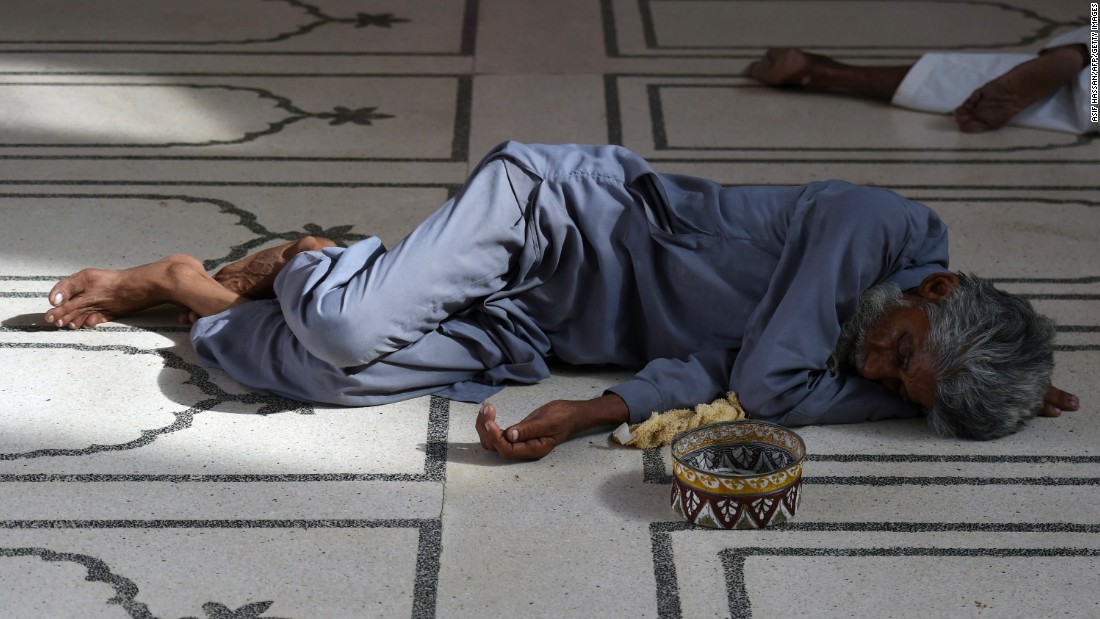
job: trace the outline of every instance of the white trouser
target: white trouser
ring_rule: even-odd
[[[937,113],[951,113],[977,89],[1020,64],[1036,58],[1036,54],[1014,53],[929,53],[922,56],[910,70],[895,93],[891,104],[916,110]],[[1027,108],[1008,123],[1012,125],[1081,134],[1097,132],[1099,125],[1091,120],[1090,83],[1090,70],[1088,66],[1077,75],[1075,80],[1047,98]],[[1044,49],[1079,43],[1089,47],[1089,28],[1082,28],[1056,37],[1045,45]]]

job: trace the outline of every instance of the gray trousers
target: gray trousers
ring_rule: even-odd
[[[505,159],[489,157],[481,163],[458,193],[389,252],[377,238],[368,238],[345,249],[336,247],[297,255],[275,279],[276,300],[249,302],[196,322],[190,338],[202,363],[219,367],[242,384],[300,400],[355,406],[380,404],[445,390],[447,397],[478,402],[500,388],[467,383],[487,370],[508,363],[508,354],[466,310],[505,287],[525,247],[527,200],[539,181]]]

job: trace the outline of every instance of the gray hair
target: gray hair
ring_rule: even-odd
[[[935,356],[936,394],[928,419],[933,428],[942,435],[988,440],[1011,434],[1027,423],[1042,405],[1052,375],[1054,326],[1051,320],[1037,313],[1028,301],[996,289],[988,280],[959,273],[959,283],[942,302],[923,305],[930,321],[928,341]]]

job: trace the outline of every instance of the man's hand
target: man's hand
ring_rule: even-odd
[[[1044,398],[1044,405],[1038,410],[1038,415],[1044,417],[1059,417],[1063,411],[1075,411],[1079,409],[1079,399],[1074,395],[1061,390],[1051,385],[1048,389]]]
[[[625,402],[617,395],[609,394],[592,400],[582,401],[555,400],[538,408],[519,423],[502,431],[497,423],[495,406],[488,403],[483,405],[475,425],[482,445],[485,449],[499,453],[503,458],[519,460],[538,460],[550,453],[553,449],[575,434],[602,425],[623,423],[629,418]]]

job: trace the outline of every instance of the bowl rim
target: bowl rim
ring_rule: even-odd
[[[802,465],[806,456],[805,442],[799,434],[785,426],[775,423],[751,419],[740,419],[731,421],[725,421],[702,425],[677,433],[669,443],[670,454],[675,463],[694,471],[721,478],[738,479],[750,479],[770,476]],[[692,434],[706,429],[723,426],[741,425],[739,424],[753,424],[771,428],[792,436],[801,448],[802,455],[797,457],[791,464],[780,469],[766,473],[739,474],[714,472],[699,468],[686,463],[682,458],[676,455],[674,447],[678,441]]]

